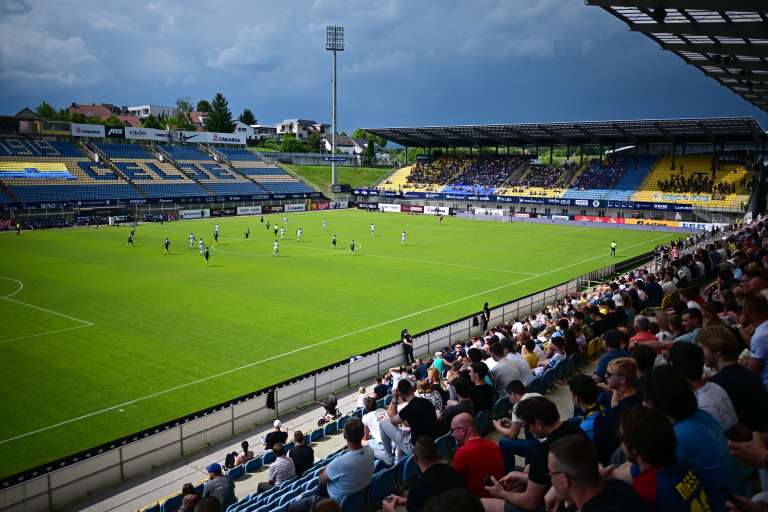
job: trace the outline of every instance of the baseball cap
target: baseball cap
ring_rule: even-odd
[[[274,428],[280,428],[282,424],[280,420],[278,419],[276,419],[273,423]]]
[[[222,468],[220,464],[216,463],[212,463],[206,467],[206,472],[211,473],[218,474],[222,472]]]

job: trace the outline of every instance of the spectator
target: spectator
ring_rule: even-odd
[[[604,382],[608,365],[612,360],[620,358],[630,357],[630,353],[621,348],[621,336],[618,331],[612,329],[606,332],[603,336],[603,343],[605,352],[598,361],[594,374],[594,378],[599,382]]]
[[[235,495],[235,485],[230,477],[222,474],[222,466],[217,463],[213,463],[207,466],[206,471],[208,472],[209,478],[204,487],[203,494],[203,498],[212,497],[217,499],[223,510],[238,501]],[[200,506],[200,501],[195,507]]]
[[[675,453],[677,460],[687,462],[700,479],[714,509],[722,510],[726,497],[722,487],[724,486],[732,492],[738,492],[741,488],[741,473],[728,451],[727,441],[719,424],[711,415],[698,409],[696,397],[683,376],[674,367],[666,365],[654,368],[643,381],[642,392],[644,403],[666,415],[672,422],[677,442]]]
[[[472,393],[472,385],[469,380],[461,376],[455,378],[452,384],[458,399],[458,401],[447,406],[439,415],[439,419],[445,426],[449,426],[453,418],[457,415],[463,413],[467,413],[473,416],[480,411],[475,411],[471,395]]]
[[[365,400],[367,396],[365,387],[359,387],[358,389],[356,403],[356,408],[359,409],[363,409],[364,407]]]
[[[456,489],[439,494],[430,499],[422,512],[484,512],[484,508],[480,499],[469,491],[463,488],[461,489]]]
[[[527,465],[535,453],[538,443],[535,437],[527,429],[523,429],[523,424],[516,414],[516,406],[523,400],[541,395],[537,393],[527,393],[524,385],[519,381],[512,381],[507,386],[506,392],[510,405],[510,418],[493,419],[493,427],[504,436],[498,443],[505,461],[505,472],[513,471],[515,464],[515,456],[523,457]],[[525,430],[525,439],[518,439],[521,430]]]
[[[274,430],[269,432],[264,439],[264,446],[266,450],[271,450],[275,444],[279,442],[284,444],[287,441],[288,435],[287,431],[283,430],[281,421],[277,418],[273,423]]]
[[[444,408],[441,394],[433,389],[431,385],[425,380],[421,380],[423,381],[418,381],[417,385],[416,396],[429,400],[433,405],[437,411],[441,411]]]
[[[307,469],[309,469],[314,463],[314,450],[309,446],[305,445],[305,435],[300,431],[296,431],[294,434],[294,446],[289,450],[288,455],[294,464],[296,476],[301,477]]]
[[[326,467],[321,469],[319,475],[319,483],[326,488],[328,496],[338,503],[342,503],[346,497],[364,489],[370,484],[373,476],[374,460],[373,450],[369,447],[362,445],[364,431],[362,422],[356,418],[350,418],[344,425],[344,437],[347,443],[347,452],[331,461]],[[402,381],[409,385],[406,381]]]
[[[194,507],[194,512],[224,512],[225,509],[222,506],[220,501],[216,497],[211,495],[211,496],[204,497],[197,502]]]
[[[441,376],[445,374],[446,368],[445,361],[443,357],[443,353],[439,350],[435,355],[432,366],[437,369]]]
[[[643,344],[639,344],[631,351],[631,357],[636,363],[638,371],[638,377],[641,378],[656,365],[657,360],[664,360],[662,356],[658,356],[655,350],[648,345]]]
[[[635,327],[636,331],[635,335],[630,338],[629,349],[630,351],[634,349],[636,345],[641,344],[647,345],[654,349],[658,349],[659,341],[657,337],[650,332],[650,322],[648,318],[644,316],[638,315],[635,319]]]
[[[502,343],[506,359],[510,360],[518,369],[518,370],[523,377],[522,381],[525,386],[529,385],[535,377],[531,370],[530,365],[526,359],[516,351],[516,345],[512,339],[506,338]]]
[[[430,401],[423,398],[415,397],[413,388],[408,381],[401,380],[397,388],[393,392],[393,398],[387,411],[389,418],[381,420],[379,425],[382,443],[387,453],[392,453],[393,445],[397,450],[397,459],[402,460],[404,456],[412,453],[413,449],[412,440],[424,436],[435,439],[437,432],[437,417],[435,409]],[[410,433],[408,434],[398,426],[405,424],[406,422],[410,428]],[[398,413],[398,403],[401,399],[406,404]]]
[[[376,385],[373,390],[376,397],[376,401],[386,397],[389,393],[389,389],[387,385],[383,383],[383,379],[380,377],[376,377]]]
[[[269,466],[268,477],[268,481],[259,484],[257,492],[261,493],[273,487],[280,487],[283,483],[296,477],[297,475],[293,459],[285,455],[284,446],[282,443],[276,443],[273,447],[273,452],[277,459]]]
[[[193,512],[195,506],[201,498],[199,494],[197,494],[194,487],[192,483],[185,483],[182,488],[181,495],[182,493],[182,502],[179,508],[179,512]]]
[[[481,362],[471,363],[469,374],[473,385],[471,389],[470,396],[473,406],[475,412],[491,409],[495,402],[495,393],[492,387],[486,383],[485,379],[488,374],[488,368],[485,363]]]
[[[249,444],[247,440],[241,442],[242,452],[238,454],[233,465],[237,466],[242,464],[246,462],[254,457],[254,452],[249,450]]]
[[[768,410],[768,392],[759,377],[748,369],[737,363],[738,356],[737,341],[731,330],[723,326],[704,327],[699,334],[699,339],[707,365],[718,372],[709,378],[710,381],[722,387],[728,395],[732,403],[740,423],[752,431],[760,432],[768,431],[768,415],[764,412]]]
[[[413,373],[417,381],[427,380],[428,375],[428,366],[423,362],[422,358],[417,358],[414,364],[413,369]]]
[[[528,335],[524,342],[522,354],[524,359],[526,360],[532,370],[538,366],[539,356],[535,352],[535,343],[533,339]]]
[[[750,343],[750,358],[748,364],[749,369],[761,378],[764,386],[768,387],[768,302],[763,295],[747,295],[744,299],[743,317],[744,319],[743,323],[749,323],[754,329]]]
[[[491,372],[495,384],[496,392],[498,397],[502,397],[508,383],[515,380],[525,382],[527,375],[523,373],[517,365],[505,357],[503,347],[501,343],[495,341],[489,348],[491,356],[495,364]]]
[[[490,475],[500,479],[503,475],[504,463],[498,444],[480,436],[476,429],[474,421],[471,415],[467,413],[461,413],[453,418],[450,426],[452,435],[456,440],[458,447],[452,462],[453,468],[462,478],[468,489],[479,497],[486,497],[490,496],[484,485],[485,479]]]
[[[703,319],[701,309],[697,307],[698,308],[689,308],[683,315],[682,320],[685,333],[675,338],[674,342],[681,342],[696,343],[698,334],[702,327]]]
[[[448,393],[443,387],[441,378],[439,372],[434,368],[430,368],[428,371],[428,379],[431,387],[433,391],[437,391],[441,396],[444,406],[448,399]]]
[[[622,440],[622,447],[629,461],[614,471],[612,475],[632,484],[636,491],[656,510],[667,512],[688,512],[692,510],[709,510],[709,499],[699,479],[686,462],[678,460],[675,454],[677,444],[674,430],[670,422],[661,412],[641,406],[626,410],[622,414],[620,420],[620,436]]]
[[[407,329],[403,329],[401,333],[401,344],[406,364],[414,363],[413,350],[414,350],[413,343],[413,339]]]
[[[524,488],[522,491],[506,491],[496,480],[488,490],[495,499],[484,501],[485,510],[505,510],[506,503],[519,509],[537,510],[544,505],[544,497],[551,484],[550,474],[547,464],[550,446],[559,439],[573,435],[580,435],[588,443],[586,436],[580,428],[571,422],[561,422],[556,405],[545,397],[535,397],[521,401],[518,405],[516,413],[526,427],[541,441],[537,448],[528,473],[512,471],[503,478],[502,484]]]
[[[420,474],[417,480],[410,484],[407,498],[394,495],[388,496],[382,503],[383,512],[394,512],[397,507],[405,506],[408,512],[422,511],[431,497],[453,489],[464,488],[465,484],[461,477],[450,465],[440,462],[436,446],[433,440],[427,437],[423,437],[418,439],[414,447],[414,459],[420,470]]]
[[[607,383],[606,389],[610,397],[609,402],[604,404],[605,410],[594,421],[594,440],[600,462],[604,465],[609,465],[620,444],[617,435],[618,419],[623,410],[637,406],[642,403],[642,397],[637,393],[638,377],[637,365],[632,358],[619,358],[611,361],[608,365],[606,376]]]
[[[715,383],[705,381],[703,377],[704,363],[704,355],[702,350],[698,345],[687,343],[676,343],[669,352],[669,359],[672,365],[685,377],[695,394],[699,409],[706,411],[716,419],[727,437],[731,437],[731,431],[738,424],[738,419],[730,399],[724,389]]]
[[[545,371],[553,368],[566,358],[565,349],[565,342],[563,337],[558,330],[550,338],[549,349],[553,352],[550,357],[540,360],[537,366]]]
[[[593,379],[586,375],[577,373],[569,379],[568,384],[572,397],[572,402],[575,408],[579,410],[581,417],[580,427],[591,441],[594,439],[594,426],[595,418],[603,411],[603,407],[597,403],[599,389]]]

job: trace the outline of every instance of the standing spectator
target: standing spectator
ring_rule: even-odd
[[[258,485],[258,492],[262,492],[273,487],[280,487],[283,483],[296,477],[297,475],[293,459],[286,456],[283,443],[276,443],[273,447],[273,452],[277,459],[269,466],[268,477],[268,482],[263,482]]]
[[[475,412],[491,409],[495,402],[495,393],[492,387],[486,383],[485,378],[488,374],[488,369],[485,363],[481,362],[474,362],[470,367],[469,373],[473,386],[470,395],[474,408]]]
[[[365,387],[359,387],[356,401],[356,405],[357,409],[363,409],[364,407],[365,400],[367,396]]]
[[[768,415],[764,413],[768,410],[768,392],[758,376],[737,362],[739,353],[736,339],[731,330],[723,326],[704,327],[699,334],[699,339],[707,365],[719,371],[708,379],[723,388],[731,400],[740,423],[753,432],[761,432],[768,431]]]
[[[392,453],[393,445],[397,450],[398,460],[402,460],[404,456],[412,453],[413,449],[412,439],[417,439],[423,435],[435,439],[437,432],[437,417],[435,409],[430,401],[423,398],[415,397],[412,385],[406,380],[400,380],[397,389],[393,390],[393,398],[387,411],[389,418],[382,420],[379,424],[382,444],[387,453]],[[398,403],[401,398],[406,405],[398,412]],[[398,427],[406,423],[410,428],[409,433]]]
[[[301,477],[307,469],[308,469],[314,464],[314,449],[304,444],[305,440],[304,434],[300,431],[296,431],[294,434],[294,446],[289,451],[288,455],[294,463],[296,476]]]
[[[382,503],[383,511],[388,512],[394,512],[398,506],[405,506],[408,512],[418,512],[422,510],[431,497],[453,489],[464,488],[465,484],[462,478],[450,465],[440,462],[440,458],[434,441],[426,437],[418,438],[414,448],[414,459],[420,470],[420,475],[416,481],[410,484],[407,498],[393,495],[386,498]]]
[[[504,468],[504,463],[500,449],[496,443],[483,437],[478,433],[471,415],[467,413],[461,413],[453,418],[451,425],[451,433],[457,442],[458,448],[452,462],[453,468],[462,478],[468,489],[479,497],[486,497],[490,496],[484,486],[485,480],[489,475],[499,479],[503,476]]]
[[[207,466],[206,471],[208,472],[209,478],[204,487],[203,494],[204,499],[210,496],[216,498],[224,511],[227,507],[237,502],[235,494],[235,485],[230,477],[222,474],[222,466],[217,463],[213,463]]]
[[[287,431],[283,430],[281,421],[277,418],[273,423],[274,430],[269,432],[264,439],[264,446],[266,450],[271,450],[275,444],[279,442],[284,444],[287,441],[288,435]]]
[[[750,356],[748,364],[749,369],[761,378],[764,386],[768,387],[768,302],[763,295],[748,295],[744,297],[743,317],[744,319],[743,323],[748,323],[755,328],[750,341]]]
[[[582,436],[586,444],[590,445],[583,431],[571,421],[562,422],[556,405],[545,397],[534,397],[522,401],[518,404],[516,413],[526,427],[541,441],[537,448],[528,473],[512,471],[503,478],[502,482],[511,486],[524,487],[524,491],[508,491],[496,482],[488,490],[495,499],[483,501],[487,510],[505,510],[506,503],[518,509],[537,510],[544,506],[544,497],[551,484],[551,475],[547,465],[550,448],[555,441],[573,435]],[[589,460],[595,459],[593,454]],[[595,462],[595,472],[598,467]]]
[[[242,464],[246,462],[254,457],[254,452],[249,450],[249,444],[247,440],[243,440],[241,444],[242,451],[235,459],[234,465],[237,466]]]
[[[738,418],[728,395],[722,387],[715,383],[705,381],[703,376],[704,362],[704,355],[702,350],[698,345],[687,343],[675,343],[669,353],[669,359],[672,365],[685,377],[695,394],[699,409],[706,411],[716,419],[727,437],[731,437],[731,430],[738,424]]]
[[[362,422],[356,418],[351,418],[344,424],[344,437],[347,443],[347,452],[336,458],[319,472],[319,484],[325,487],[328,496],[338,503],[342,503],[345,498],[366,488],[371,482],[373,474],[374,464],[373,450],[367,446],[363,446],[362,442],[364,431]]]
[[[441,351],[437,351],[435,355],[432,365],[433,368],[437,369],[442,377],[445,373],[446,367],[445,360]]]
[[[403,329],[401,333],[401,344],[405,359],[405,363],[409,364],[414,362],[413,349],[413,341],[412,337],[407,329]]]

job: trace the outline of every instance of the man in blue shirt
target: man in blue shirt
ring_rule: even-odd
[[[630,353],[626,350],[621,348],[622,333],[615,329],[611,329],[603,334],[603,343],[606,351],[599,360],[594,373],[594,377],[596,381],[601,382],[605,381],[605,376],[608,364],[615,359],[625,357],[630,357]]]
[[[369,446],[363,446],[364,428],[362,422],[357,418],[351,418],[344,424],[344,437],[347,442],[347,452],[336,458],[327,466],[319,472],[319,484],[326,487],[328,496],[339,503],[346,497],[354,494],[366,488],[372,480],[374,465],[374,458],[373,449]]]

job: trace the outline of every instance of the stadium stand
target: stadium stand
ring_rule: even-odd
[[[243,176],[261,189],[262,193],[267,192],[275,194],[298,193],[311,193],[316,191],[282,169],[273,165],[264,163],[257,155],[250,151],[239,149],[217,148],[216,150],[224,155],[231,163],[233,172]]]
[[[43,202],[103,200],[122,200],[139,199],[143,197],[138,191],[104,164],[94,162],[87,158],[70,142],[5,138],[0,140],[0,178],[11,193],[20,201],[28,203]],[[2,172],[24,171],[28,171],[29,177],[2,178]],[[56,173],[64,171],[59,178]]]
[[[637,156],[635,157],[617,157],[604,162],[596,160],[591,161],[583,172],[579,174],[564,194],[563,198],[602,199],[620,201],[629,201],[634,192],[647,175],[652,165],[656,161],[656,157]]]
[[[381,190],[389,190],[393,191],[404,190],[408,190],[408,177],[415,167],[412,165],[410,166],[406,166],[392,173],[385,182],[381,183],[377,188]]]

